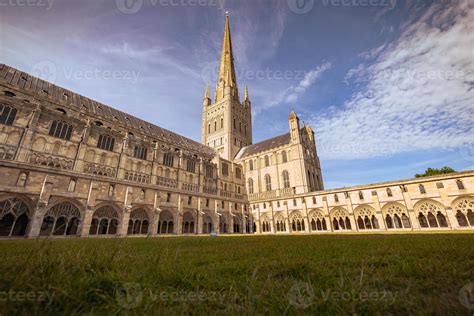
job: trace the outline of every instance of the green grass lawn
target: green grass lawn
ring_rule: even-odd
[[[474,306],[473,296],[469,298],[464,290],[474,286],[474,234],[412,234],[408,235],[361,235],[209,237],[41,240],[0,240],[0,315],[27,314],[156,314],[332,314],[449,314],[472,315],[474,311],[462,305]]]

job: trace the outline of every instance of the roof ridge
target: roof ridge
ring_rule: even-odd
[[[95,100],[71,90],[49,82],[45,80],[13,67],[2,63],[0,66],[0,72],[4,75],[0,75],[0,81],[11,85],[17,87],[21,90],[25,90],[30,91],[37,95],[39,90],[43,89],[47,92],[47,96],[51,98],[56,102],[61,103],[60,96],[66,94],[72,100],[66,101],[70,106],[78,108],[85,105],[87,112],[102,117],[115,123],[119,122],[127,128],[139,129],[141,127],[142,133],[150,135],[161,140],[161,132],[170,134],[171,138],[181,138],[187,141],[185,148],[191,150],[196,150],[209,155],[215,154],[215,150],[212,148],[194,140],[186,137],[155,124],[103,103]],[[34,88],[30,85],[23,87],[15,81],[14,83],[15,72],[19,72],[29,77],[26,81],[31,81],[36,80],[36,84]],[[166,141],[172,143],[178,143],[178,141],[167,138]],[[130,119],[137,121],[138,125],[130,122]],[[111,116],[104,113],[104,109],[112,114]],[[190,144],[199,147],[193,149]],[[148,126],[152,126],[155,130],[150,129]],[[8,72],[13,75],[8,76]],[[120,117],[123,116],[125,120]]]

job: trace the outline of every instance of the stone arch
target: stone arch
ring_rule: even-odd
[[[151,226],[150,224],[152,219],[148,212],[145,208],[141,207],[137,207],[131,211],[129,219],[127,234],[130,235],[147,235]]]
[[[202,218],[203,222],[202,233],[204,234],[208,234],[212,233],[214,229],[213,224],[212,216],[206,213],[204,213]]]
[[[266,213],[260,216],[261,232],[271,232],[270,218],[269,217]]]
[[[242,215],[240,214],[233,214],[233,233],[242,233],[243,229],[242,224]]]
[[[325,216],[323,215],[323,211],[319,209],[313,209],[308,214],[310,222],[309,224],[311,231],[326,231],[328,226],[326,220]]]
[[[455,216],[460,227],[474,227],[474,196],[461,196],[453,201],[451,205],[452,205],[453,212]]]
[[[399,203],[395,202],[390,202],[392,203],[388,203],[382,207],[382,212],[385,223],[387,229],[411,229],[412,227],[411,221],[409,215],[407,208],[403,205]]]
[[[99,205],[95,210],[92,217],[89,235],[115,235],[119,233],[120,221],[121,218],[120,213],[115,205],[106,204],[104,205]]]
[[[377,217],[376,216],[376,210],[372,207],[368,205],[361,205],[354,209],[354,215],[358,229],[360,230],[371,229],[378,229],[380,228]]]
[[[183,213],[182,230],[183,234],[194,234],[195,232],[195,212],[188,210]]]
[[[157,232],[159,234],[172,234],[174,233],[175,221],[175,217],[172,212],[172,211],[165,209],[160,212],[158,225]]]
[[[85,159],[86,161],[94,163],[95,162],[95,158],[96,154],[94,150],[91,149],[86,152],[86,156]]]
[[[414,206],[414,210],[417,215],[419,223],[421,228],[428,228],[449,227],[448,221],[446,213],[444,206],[440,203],[434,200],[430,199],[424,199],[417,202]]]
[[[45,138],[41,137],[39,137],[35,139],[32,146],[33,150],[39,152],[43,152],[46,144],[46,142]]]
[[[11,131],[8,135],[6,143],[9,145],[17,145],[19,141],[20,137],[20,133],[17,131]]]
[[[349,217],[349,212],[345,209],[341,207],[335,207],[337,208],[333,208],[330,212],[330,217],[332,227],[333,225],[333,230],[352,230],[352,226]]]
[[[77,201],[69,199],[61,199],[48,208],[48,209],[44,215],[40,233],[43,236],[77,236],[79,233],[79,228],[82,221],[82,213],[83,206]]]
[[[5,195],[0,198],[0,237],[19,237],[26,236],[27,230],[29,226],[33,211],[32,205],[28,199],[18,195]]]
[[[300,211],[293,211],[290,215],[290,224],[292,228],[292,231],[300,232],[305,231],[305,224],[303,216]]]
[[[226,215],[225,214],[221,214],[219,217],[219,232],[222,233],[227,233],[228,231],[228,220]]]
[[[287,226],[285,218],[283,215],[283,212],[280,211],[280,212],[275,213],[274,217],[275,227],[276,232],[286,232],[287,230]]]

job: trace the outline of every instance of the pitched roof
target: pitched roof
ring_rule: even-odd
[[[89,113],[98,116],[115,124],[120,124],[129,129],[135,129],[142,133],[146,134],[155,139],[175,145],[175,146],[209,156],[216,156],[216,151],[212,148],[148,122],[78,94],[50,83],[4,64],[0,64],[0,82],[8,84],[18,88],[20,90],[25,90],[31,93],[56,102],[66,104],[79,110],[85,110]]]
[[[243,148],[239,152],[236,157],[236,159],[239,159],[247,157],[257,153],[265,151],[285,145],[290,143],[291,140],[290,133],[288,133],[272,138],[263,141]]]

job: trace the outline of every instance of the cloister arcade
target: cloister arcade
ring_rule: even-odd
[[[240,214],[201,212],[194,210],[185,210],[180,218],[176,209],[164,209],[155,215],[148,209],[141,207],[132,208],[128,215],[115,204],[102,203],[92,210],[89,216],[85,216],[84,206],[78,201],[67,199],[59,200],[43,208],[38,208],[34,202],[26,196],[19,194],[5,194],[0,197],[0,238],[35,236],[32,232],[37,232],[36,236],[49,237],[90,236],[154,235],[179,234],[208,234],[216,230],[222,233],[248,233],[252,228],[261,233],[324,232],[336,231],[344,232],[401,230],[405,231],[431,229],[468,229],[474,227],[474,196],[462,196],[452,201],[451,205],[445,205],[433,199],[423,199],[415,203],[412,210],[408,210],[406,206],[397,202],[391,202],[381,205],[379,213],[371,205],[360,205],[350,212],[343,207],[336,207],[325,213],[324,209],[295,210],[288,214],[280,211],[273,214],[264,211],[255,222],[249,218]],[[85,218],[90,222],[84,225]]]

